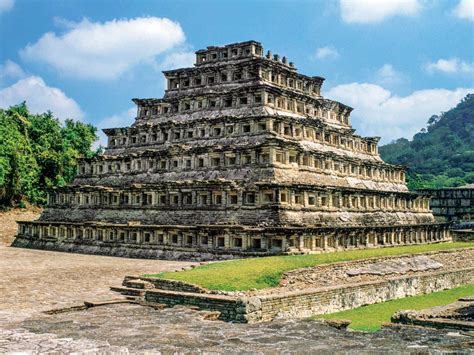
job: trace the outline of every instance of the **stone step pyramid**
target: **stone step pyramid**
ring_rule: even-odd
[[[48,206],[38,221],[20,223],[16,245],[52,249],[138,257],[211,259],[296,252],[317,252],[342,249],[444,241],[450,238],[447,224],[437,224],[429,208],[429,196],[408,191],[405,181],[405,167],[384,163],[378,153],[378,137],[360,137],[350,125],[351,107],[321,96],[322,77],[299,74],[293,63],[269,51],[265,56],[262,45],[254,40],[196,51],[195,67],[164,71],[168,85],[163,98],[132,99],[137,106],[137,116],[133,126],[105,129],[109,144],[102,155],[79,161],[77,176],[71,185],[52,190],[48,199]]]

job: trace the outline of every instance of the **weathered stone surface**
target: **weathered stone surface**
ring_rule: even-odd
[[[98,302],[117,298],[117,294],[109,290],[110,285],[120,285],[125,275],[130,274],[151,273],[172,271],[191,264],[187,262],[152,260],[143,260],[62,253],[0,246],[0,309],[0,324],[4,316],[12,321],[21,318],[28,317],[37,312],[83,305],[85,301]]]
[[[471,242],[474,241],[474,229],[470,229],[466,230],[454,230],[452,231],[453,241],[467,242]]]
[[[35,317],[19,324],[7,325],[7,329],[0,330],[0,353],[53,353],[57,354],[74,353],[126,354],[159,353],[199,353],[226,354],[257,353],[261,354],[290,353],[344,354],[353,353],[388,354],[397,353],[454,353],[468,354],[474,351],[471,337],[451,333],[447,331],[417,327],[388,327],[376,333],[352,332],[337,329],[318,321],[298,320],[281,320],[250,325],[209,321],[203,321],[203,312],[182,310],[171,308],[160,310],[134,305],[113,305],[109,306],[93,308],[87,311],[67,313],[44,317]]]
[[[347,327],[351,324],[351,320],[345,320],[331,319],[333,320],[327,319],[329,320],[324,320],[324,323],[328,325],[337,329],[347,329]]]
[[[413,324],[412,320],[416,318],[418,314],[417,311],[411,310],[402,310],[393,314],[391,318],[391,321],[395,323]]]
[[[257,297],[250,297],[245,300],[246,306],[246,310],[248,313],[252,313],[261,309],[261,300]]]
[[[466,267],[474,267],[474,248],[470,248],[440,252],[430,252],[423,255],[414,256],[410,255],[385,257],[323,265],[286,272],[283,277],[278,288],[263,290],[256,292],[259,294],[273,294],[281,292],[321,287],[331,287],[335,286],[385,280],[390,277],[396,277],[402,275],[414,275],[426,272],[441,270],[454,270]],[[413,260],[421,260],[430,260],[427,265],[425,262],[413,264]],[[437,267],[434,268],[425,268],[430,265]],[[360,272],[352,273],[356,270],[360,270],[365,272]],[[387,266],[393,266],[389,270]],[[381,265],[384,267],[381,271]]]
[[[315,314],[326,314],[354,308],[369,304],[377,303],[400,298],[438,291],[460,286],[474,282],[474,267],[469,268],[428,273],[421,273],[409,276],[395,277],[383,280],[322,288],[311,288],[292,291],[263,294],[258,294],[252,297],[243,297],[224,295],[205,294],[155,289],[146,291],[145,296],[145,301],[166,304],[169,308],[178,305],[195,306],[203,310],[218,311],[220,320],[242,323],[253,323],[277,319],[300,318],[308,317]]]
[[[407,327],[396,329],[387,328],[377,333],[347,332],[329,327],[318,321],[296,320],[282,320],[249,325],[202,320],[204,312],[172,308],[158,309],[131,304],[118,304],[91,308],[85,311],[60,313],[52,315],[40,313],[45,310],[82,304],[84,300],[107,300],[117,296],[109,291],[108,285],[120,283],[124,275],[165,271],[182,268],[186,263],[171,261],[133,260],[2,247],[0,251],[1,282],[0,287],[0,353],[50,353],[54,354],[85,353],[115,354],[146,353],[276,353],[322,353],[327,354],[370,353],[412,352],[422,346],[424,351],[437,353],[445,351],[467,353],[474,351],[471,338],[451,335],[448,331]],[[159,304],[152,304],[158,308]]]
[[[474,220],[474,184],[470,184],[451,188],[432,189],[422,190],[432,195],[432,198],[430,202],[430,206],[435,217],[462,224],[464,222],[473,224]]]
[[[443,306],[438,306],[418,311],[410,310],[403,310],[395,313],[391,318],[392,322],[412,325],[416,325],[436,328],[461,330],[466,331],[474,331],[474,300],[469,298],[465,299],[460,299],[456,302]]]
[[[345,272],[350,276],[365,275],[363,274],[376,275],[403,274],[412,271],[412,272],[425,271],[432,269],[438,269],[442,267],[442,264],[426,256],[414,256],[414,257],[402,259],[396,259],[388,260],[372,264],[367,267],[363,268],[351,269]]]
[[[474,248],[439,252],[431,252],[417,257],[409,256],[377,258],[359,261],[344,262],[291,271],[285,274],[279,287],[267,289],[242,292],[212,292],[181,282],[177,282],[171,286],[164,283],[161,289],[159,283],[155,284],[156,288],[147,291],[144,297],[147,302],[156,302],[170,306],[181,305],[197,306],[201,309],[220,312],[219,319],[229,321],[251,323],[276,319],[309,317],[314,314],[325,314],[350,309],[369,304],[457,287],[474,282]],[[367,274],[363,272],[353,276],[348,276],[347,271],[352,270],[359,263],[370,269],[375,266],[378,271],[383,264],[386,272],[385,264],[405,267],[401,277],[398,272]]]

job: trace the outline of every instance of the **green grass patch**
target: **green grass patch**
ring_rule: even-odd
[[[474,242],[458,242],[454,243],[427,244],[385,248],[365,249],[319,254],[265,257],[244,259],[212,263],[200,266],[191,270],[153,274],[144,276],[176,280],[192,283],[213,290],[235,291],[240,290],[260,289],[277,286],[284,272],[300,268],[343,261],[358,260],[373,257],[381,257],[385,256],[446,250],[457,248],[474,247]]]
[[[443,306],[451,303],[462,297],[474,295],[474,283],[466,286],[424,295],[409,297],[361,307],[351,310],[339,312],[331,314],[314,316],[312,319],[344,319],[351,320],[350,328],[356,330],[373,332],[380,330],[382,323],[390,321],[392,315],[396,312],[402,310],[419,310],[436,306]]]

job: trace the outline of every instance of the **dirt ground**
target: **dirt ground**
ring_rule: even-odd
[[[38,216],[31,212],[21,213],[2,214],[2,244],[0,249],[0,353],[22,353],[26,354],[47,353],[111,353],[128,353],[128,351],[121,352],[121,348],[109,345],[107,341],[88,340],[78,336],[70,336],[60,339],[46,331],[33,333],[26,329],[23,322],[33,319],[39,319],[40,324],[50,320],[56,323],[63,321],[44,315],[42,311],[82,305],[84,301],[103,301],[120,298],[117,294],[111,291],[109,287],[113,285],[120,285],[125,275],[135,275],[177,270],[192,264],[188,262],[118,258],[103,256],[75,254],[10,247],[5,245],[10,243],[15,233],[14,220],[18,217],[34,219]],[[108,318],[113,322],[127,324],[127,314],[118,320]],[[62,329],[71,329],[63,324]],[[107,333],[104,329],[101,333]]]
[[[38,219],[41,213],[42,209],[35,207],[25,209],[13,209],[6,212],[0,211],[0,246],[9,246],[13,241],[15,235],[17,231],[17,225],[16,221],[30,221]]]
[[[119,297],[116,293],[109,291],[109,287],[120,285],[125,275],[136,275],[176,270],[192,264],[187,262],[119,258],[102,256],[75,254],[0,246],[0,310],[0,314],[18,315],[22,313],[27,315],[35,312],[58,308],[80,305],[85,301],[106,300]]]
[[[17,231],[16,220],[36,220],[41,213],[41,209],[15,209],[7,212],[0,212],[0,325],[5,318],[17,317],[24,318],[36,312],[57,308],[79,305],[88,300],[105,300],[113,298],[117,298],[117,294],[109,291],[109,286],[120,285],[125,275],[136,275],[176,270],[194,264],[190,262],[132,259],[56,252],[9,247]]]

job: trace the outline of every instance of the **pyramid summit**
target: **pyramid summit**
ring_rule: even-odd
[[[15,245],[20,246],[137,257],[213,259],[298,252],[316,252],[355,248],[444,241],[450,239],[448,225],[436,223],[429,209],[429,196],[408,191],[405,181],[405,167],[384,163],[378,153],[378,137],[360,137],[350,125],[351,107],[321,96],[322,77],[301,75],[288,59],[264,50],[260,42],[248,41],[219,47],[213,46],[196,52],[196,62],[193,67],[164,71],[168,86],[162,98],[136,98],[137,115],[133,126],[104,129],[109,141],[102,155],[79,161],[77,176],[71,185],[50,190],[47,207],[38,221],[21,223]]]

